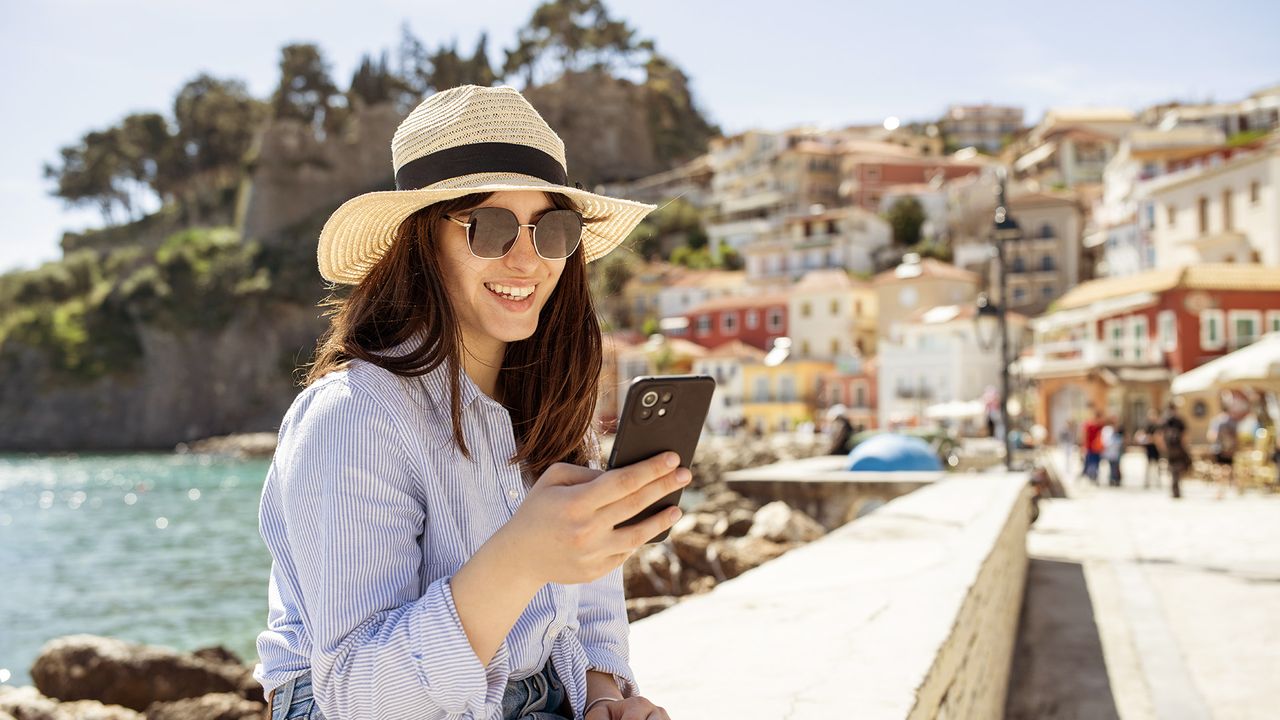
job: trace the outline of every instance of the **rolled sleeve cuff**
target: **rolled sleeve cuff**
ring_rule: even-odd
[[[411,621],[410,643],[418,676],[428,696],[446,713],[468,717],[488,717],[490,707],[500,707],[510,673],[510,651],[505,637],[487,666],[482,665],[470,643],[456,609],[449,576],[432,582],[414,608],[420,616]]]
[[[613,653],[590,647],[585,647],[589,669],[613,675],[624,698],[632,697],[639,694],[639,687],[631,670],[625,661]]]

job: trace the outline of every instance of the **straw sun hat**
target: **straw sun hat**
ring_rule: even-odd
[[[576,202],[585,219],[609,218],[584,226],[580,249],[587,263],[601,257],[616,247],[655,206],[598,195],[569,185],[563,142],[521,93],[510,87],[463,86],[436,93],[419,104],[396,129],[391,145],[397,190],[370,192],[348,200],[331,215],[321,231],[317,254],[320,275],[334,283],[357,284],[389,247],[401,222],[416,211],[431,204],[474,193],[505,191],[542,190],[563,194]]]

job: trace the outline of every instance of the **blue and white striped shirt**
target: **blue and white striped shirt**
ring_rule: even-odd
[[[621,566],[593,583],[574,585],[548,584],[538,591],[486,667],[472,649],[454,606],[450,578],[488,538],[513,516],[534,480],[508,461],[517,448],[509,411],[480,391],[465,372],[459,374],[464,436],[473,459],[465,460],[453,441],[446,362],[420,378],[404,378],[359,360],[315,382],[298,395],[282,420],[277,449],[262,491],[259,528],[273,559],[270,578],[268,628],[256,639],[260,661],[253,673],[267,693],[310,668],[316,701],[326,717],[342,720],[454,719],[485,720],[499,718],[506,683],[536,674],[550,658],[565,683],[576,718],[582,718],[588,669],[614,674],[625,697],[639,693],[628,659],[628,630]]]

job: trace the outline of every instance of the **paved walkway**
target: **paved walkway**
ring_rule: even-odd
[[[1142,489],[1144,458],[1132,453],[1121,462],[1125,482],[1121,488],[1097,487],[1063,471],[1068,498],[1044,501],[1027,543],[1032,562],[1009,709],[1009,717],[1116,717],[1127,719],[1276,718],[1280,707],[1280,495],[1249,493],[1216,499],[1217,489],[1197,480],[1183,482],[1183,499],[1170,499],[1168,488]],[[1099,703],[1099,688],[1112,694]],[[1055,459],[1061,468],[1067,459],[1059,454]],[[1090,607],[1082,607],[1085,588]]]

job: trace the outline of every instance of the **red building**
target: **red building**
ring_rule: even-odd
[[[1021,373],[1036,384],[1036,420],[1056,439],[1068,420],[1080,420],[1090,404],[1101,407],[1129,430],[1143,422],[1149,409],[1161,409],[1168,401],[1171,378],[1254,341],[1267,332],[1280,332],[1280,267],[1238,264],[1204,265],[1159,269],[1135,275],[1091,281],[1068,292],[1054,305],[1055,311],[1034,320],[1035,343],[1019,361]],[[1186,413],[1193,442],[1198,441],[1208,417],[1218,411],[1214,398],[1192,398]]]
[[[769,295],[717,298],[698,305],[683,316],[688,324],[680,335],[707,348],[713,348],[733,340],[738,340],[765,351],[771,349],[776,338],[788,335],[788,301],[786,295],[774,294]]]
[[[983,167],[982,163],[958,161],[945,157],[923,157],[908,153],[890,153],[875,148],[863,149],[861,143],[847,143],[847,153],[842,160],[841,167],[842,182],[841,197],[845,202],[875,212],[879,211],[882,197],[888,188],[897,185],[928,184],[936,177],[946,180],[980,172]]]
[[[877,379],[874,359],[863,359],[859,357],[837,363],[836,371],[822,377],[819,395],[819,402],[825,409],[838,404],[846,408],[844,413],[856,430],[877,428]]]

